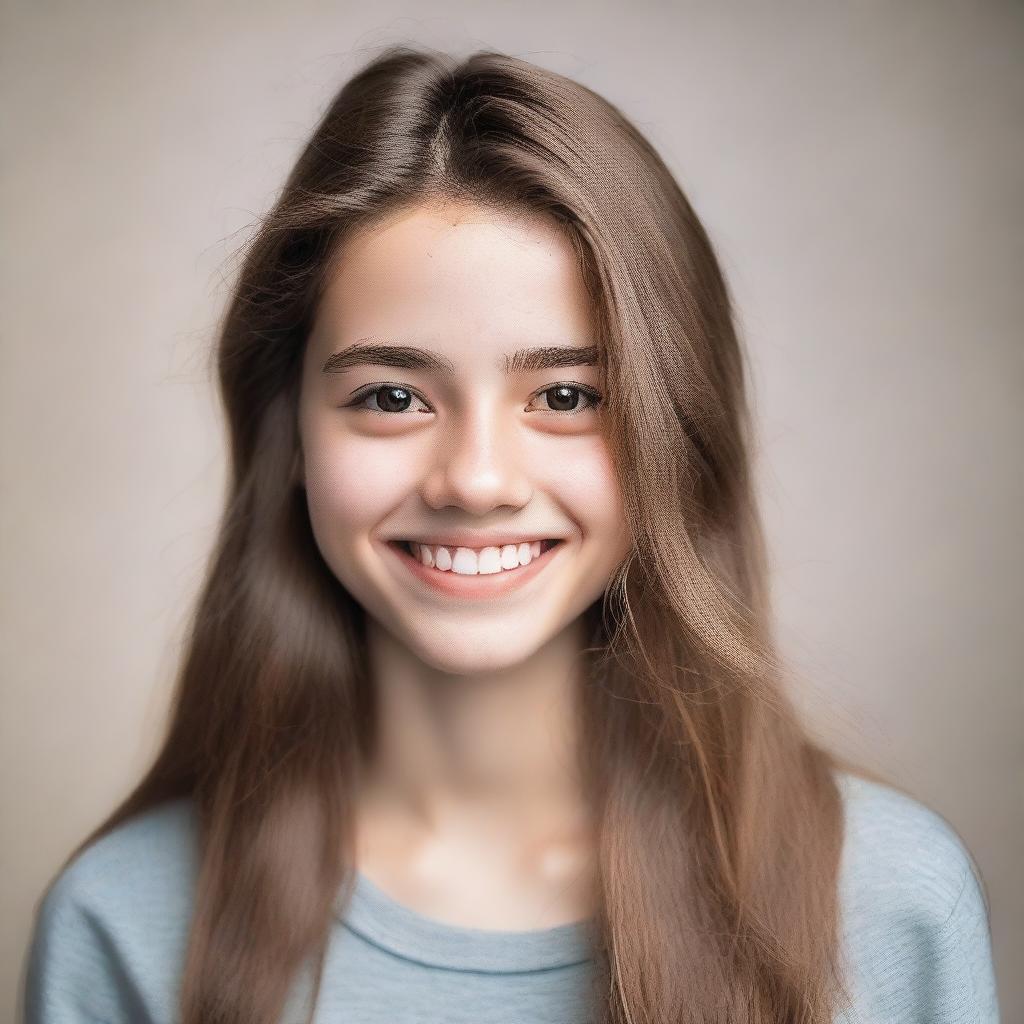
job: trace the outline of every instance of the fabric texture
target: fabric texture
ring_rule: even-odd
[[[845,773],[839,776],[847,821],[840,876],[843,948],[855,1003],[835,1020],[838,1024],[999,1024],[987,909],[978,869],[957,834],[939,814],[895,789]],[[189,800],[175,800],[129,820],[94,844],[62,872],[38,908],[29,946],[23,1024],[175,1024],[197,863],[192,808]],[[594,978],[584,922],[525,932],[471,929],[428,918],[399,903],[360,873],[348,908],[338,902],[315,1019],[318,1024],[581,1024],[588,1021],[589,987]],[[310,977],[301,974],[291,990],[281,1024],[303,1022]]]

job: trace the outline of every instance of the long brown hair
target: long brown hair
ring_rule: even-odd
[[[316,1003],[335,899],[352,891],[355,792],[375,728],[374,693],[365,657],[363,611],[327,568],[312,537],[304,491],[296,479],[299,367],[318,300],[342,240],[403,207],[464,199],[499,210],[547,214],[573,244],[599,320],[606,429],[634,546],[600,599],[586,611],[588,680],[581,706],[580,769],[597,811],[599,897],[593,932],[598,1020],[611,1024],[683,1022],[827,1022],[845,999],[839,952],[837,879],[843,835],[842,802],[834,771],[850,766],[810,739],[786,693],[784,667],[773,643],[763,542],[750,473],[751,426],[743,358],[725,282],[706,232],[672,175],[648,142],[613,105],[578,83],[509,55],[480,51],[463,60],[399,45],[385,50],[347,82],[331,103],[245,253],[214,351],[231,444],[229,489],[216,543],[188,631],[166,736],[145,778],[65,862],[126,819],[171,798],[194,800],[201,853],[180,1004],[183,1024],[274,1024],[300,969],[312,960]]]

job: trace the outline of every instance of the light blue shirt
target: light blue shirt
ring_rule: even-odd
[[[999,1018],[987,911],[976,866],[955,832],[935,811],[891,788],[844,773],[839,776],[847,822],[840,874],[843,949],[854,997],[854,1009],[836,1019],[844,1024],[997,1024]],[[24,1024],[174,1024],[187,937],[196,864],[191,802],[180,798],[126,821],[89,848],[62,873],[39,907],[29,950]],[[348,910],[336,910],[315,1021],[319,1024],[463,1024],[585,1024],[585,995],[593,966],[581,921],[538,931],[507,932],[460,927],[428,918],[400,904],[360,873]],[[301,1022],[311,979],[303,973],[292,987],[282,1022]]]

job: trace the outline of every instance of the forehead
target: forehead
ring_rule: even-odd
[[[350,342],[363,335],[431,337],[434,347],[453,352],[521,347],[525,344],[593,344],[593,313],[574,247],[553,221],[539,215],[506,215],[473,205],[416,207],[345,239],[335,258],[317,314],[314,338],[321,346]]]

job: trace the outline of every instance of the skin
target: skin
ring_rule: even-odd
[[[575,711],[584,610],[601,595],[630,544],[598,408],[581,392],[572,413],[551,389],[565,382],[601,391],[598,366],[560,367],[506,375],[501,359],[524,346],[595,344],[591,305],[570,243],[545,218],[507,216],[466,204],[417,207],[347,239],[331,272],[305,352],[299,405],[300,471],[316,542],[329,568],[368,613],[368,652],[379,699],[379,752],[358,797],[358,868],[392,896],[428,916],[456,924],[517,930],[544,927],[587,916],[594,847],[593,823],[575,772]],[[522,528],[536,537],[566,537],[557,558],[529,585],[496,599],[456,599],[418,583],[380,538],[429,538],[438,528]],[[429,370],[367,364],[324,373],[329,356],[371,336],[376,344],[411,344],[444,355],[457,369],[450,379]],[[393,396],[366,386],[402,386],[414,395],[400,412]]]

